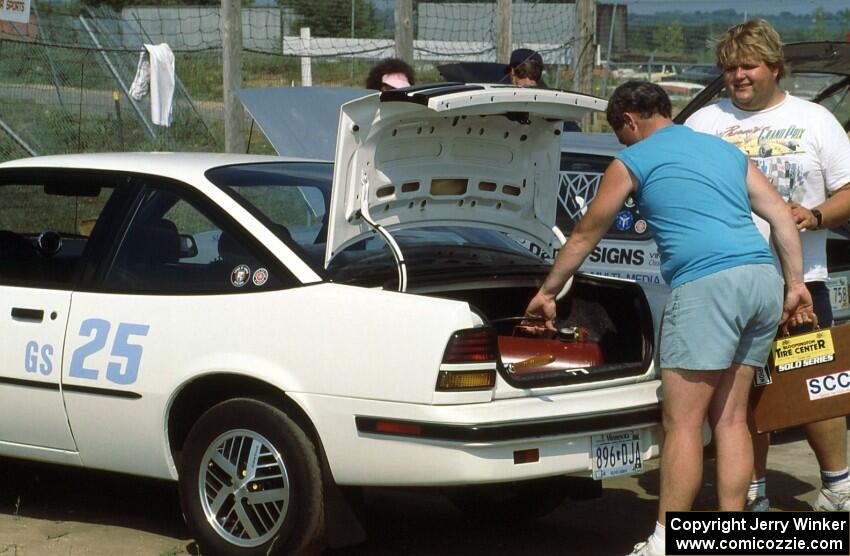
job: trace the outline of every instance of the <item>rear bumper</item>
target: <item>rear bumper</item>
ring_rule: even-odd
[[[451,406],[431,406],[298,394],[291,395],[310,415],[318,432],[333,475],[338,484],[385,486],[442,486],[506,482],[566,474],[589,475],[591,470],[591,436],[626,429],[639,431],[643,460],[659,456],[662,436],[660,406],[657,395],[659,381],[651,381],[612,389]],[[514,463],[515,451],[538,449],[540,460],[530,463]],[[377,426],[386,420],[404,425],[395,429]],[[404,431],[416,431],[414,436]]]
[[[382,436],[411,438],[471,444],[486,442],[497,442],[514,441],[532,438],[544,438],[586,434],[590,431],[606,431],[625,428],[644,428],[661,422],[661,412],[660,403],[644,407],[630,409],[615,413],[607,413],[539,420],[535,421],[474,424],[452,424],[396,420],[404,429],[420,431],[414,437],[409,434],[402,434],[381,429],[382,417],[356,416],[355,422],[360,435],[371,434]]]

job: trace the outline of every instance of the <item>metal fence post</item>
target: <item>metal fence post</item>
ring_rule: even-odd
[[[221,28],[223,52],[223,88],[225,120],[225,152],[245,153],[247,148],[244,128],[243,108],[235,93],[238,89],[242,88],[242,33],[241,0],[222,0],[221,7]]]
[[[575,91],[588,94],[592,94],[593,65],[595,52],[595,30],[596,26],[595,15],[595,0],[576,0],[576,32],[573,44],[573,87]],[[589,113],[582,120],[582,129],[589,132],[593,119]]]
[[[302,86],[312,86],[311,58],[309,55],[311,49],[310,40],[311,35],[309,27],[302,27],[300,30],[300,37],[302,40],[302,47],[308,55],[306,56],[301,56],[301,62]]]
[[[512,50],[512,0],[497,0],[497,13],[496,20],[497,24],[496,41],[496,48],[497,62],[501,63],[508,64],[510,60],[510,54]]]
[[[610,66],[611,64],[613,39],[618,4],[614,3],[612,7],[612,11],[606,55],[606,62],[604,70],[602,89],[601,93],[603,97],[607,97],[607,91],[608,79],[611,72]]]
[[[395,28],[396,56],[409,64],[413,65],[413,36],[412,13],[412,0],[395,0]]]
[[[595,52],[595,17],[594,0],[576,0],[576,33],[574,38],[573,61],[573,86],[576,91],[584,93],[592,93],[592,79],[593,59]]]

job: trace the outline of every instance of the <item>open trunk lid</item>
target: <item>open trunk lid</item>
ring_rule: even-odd
[[[325,265],[345,247],[371,234],[377,225],[388,231],[423,226],[470,226],[491,228],[540,245],[551,253],[564,239],[555,225],[555,216],[560,159],[559,142],[564,120],[579,119],[589,112],[605,110],[607,103],[602,99],[574,93],[509,86],[444,84],[395,90],[354,100],[342,106],[338,131]]]

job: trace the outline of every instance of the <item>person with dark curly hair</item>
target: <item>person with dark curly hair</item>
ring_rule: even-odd
[[[380,61],[375,65],[370,70],[365,83],[367,89],[383,91],[412,86],[415,84],[415,72],[413,68],[403,60],[396,58],[387,58]]]

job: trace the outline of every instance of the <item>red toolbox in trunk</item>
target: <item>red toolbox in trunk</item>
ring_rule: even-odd
[[[502,362],[510,373],[518,375],[524,375],[597,366],[603,363],[602,351],[598,343],[579,338],[555,338],[499,335],[497,340]]]

